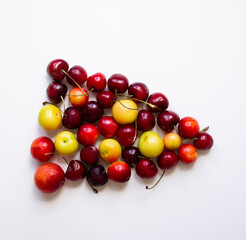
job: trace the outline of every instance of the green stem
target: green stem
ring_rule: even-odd
[[[160,181],[164,175],[165,174],[165,170],[164,170],[160,178],[159,179],[152,187],[146,186],[146,189],[153,189]]]

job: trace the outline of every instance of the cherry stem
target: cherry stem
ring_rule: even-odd
[[[209,128],[209,126],[206,127],[201,130],[200,131],[200,132],[204,132],[208,130]]]
[[[65,102],[63,96],[61,96],[62,101],[64,108],[64,113],[66,109],[65,106]]]
[[[60,154],[56,152],[52,152],[50,153],[45,153],[45,155],[54,154],[55,154],[60,157],[67,163],[68,167],[68,168],[72,169],[70,165],[69,164],[69,163],[65,157],[60,155]]]
[[[135,120],[134,124],[135,122],[135,134],[132,142],[134,143],[136,141],[137,135],[137,120]]]
[[[130,108],[124,105],[119,98],[118,99],[116,95],[116,100],[124,107],[130,110],[137,110],[137,111],[142,109],[140,108]]]
[[[98,190],[94,188],[90,183],[89,185],[93,191],[93,192],[97,194],[98,192]]]
[[[157,106],[153,104],[147,102],[136,98],[130,98],[133,100],[138,101],[142,103],[146,103],[145,104],[150,106],[152,108],[157,108]]]
[[[177,133],[179,132],[176,126],[177,125],[173,125],[174,129]]]
[[[152,187],[146,186],[146,189],[153,189],[160,181],[164,175],[165,173],[165,169],[159,179]]]
[[[41,104],[45,105],[49,104],[55,106],[64,114],[64,113],[57,105],[47,101],[45,101]]]

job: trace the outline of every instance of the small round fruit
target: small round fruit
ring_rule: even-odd
[[[118,159],[121,155],[121,147],[119,143],[115,140],[113,139],[104,139],[99,145],[99,153],[101,158],[106,162],[111,163],[118,160]]]
[[[59,108],[53,105],[49,104],[47,104],[41,108],[40,113],[39,111],[38,121],[41,127],[45,129],[46,130],[53,130],[57,129],[60,125],[62,120],[62,116],[61,112]]]
[[[194,141],[194,145],[197,149],[202,150],[210,150],[208,149],[212,148],[213,144],[213,139],[211,135],[206,132],[203,132],[199,133],[196,137]]]
[[[188,164],[192,163],[196,161],[198,156],[196,148],[193,145],[189,144],[185,144],[181,146],[178,152],[179,158],[183,163],[188,163]]]
[[[88,101],[84,106],[82,110],[83,116],[85,121],[92,123],[97,121],[102,118],[103,114],[104,114],[104,110],[101,106],[97,101]]]
[[[140,112],[139,110],[137,121],[137,129],[143,131],[148,131],[152,129],[153,127],[154,129],[155,123],[155,118],[154,116],[150,111],[146,110],[141,110]]]
[[[114,120],[120,124],[129,124],[133,122],[137,119],[138,113],[138,108],[135,102],[131,100],[126,99],[115,102],[115,103],[112,108],[112,113]]]
[[[96,98],[99,104],[104,108],[110,108],[112,107],[114,103],[116,98],[114,93],[111,91],[101,91],[103,92],[98,92],[97,96]]]
[[[168,133],[172,131],[177,124],[179,123],[180,119],[177,113],[176,113],[172,111],[168,111],[166,110],[158,114],[157,118],[157,122],[160,128],[164,130],[164,131]]]
[[[57,59],[50,62],[47,67],[47,72],[51,77],[54,81],[61,81],[65,77],[65,73],[63,71],[67,72],[69,67],[68,63],[64,60],[60,59]]]
[[[108,177],[107,173],[102,165],[96,164],[90,167],[87,172],[86,178],[88,182],[91,186],[101,186],[105,185],[108,181]]]
[[[30,149],[31,154],[34,159],[40,162],[46,162],[50,160],[54,155],[55,149],[53,141],[50,138],[43,136],[35,139],[32,143]]]
[[[65,110],[62,121],[63,126],[69,129],[74,129],[78,128],[81,124],[82,120],[83,120],[81,111],[78,109],[74,107],[69,107]]]
[[[152,160],[146,159],[144,158],[139,161],[136,166],[136,172],[139,177],[144,178],[152,178],[156,176],[158,172],[158,170],[156,166]]]
[[[49,99],[52,103],[57,104],[61,102],[63,97],[64,99],[67,92],[67,86],[64,84],[60,82],[53,82],[51,83],[50,83],[46,91],[47,95]]]
[[[182,142],[182,141],[181,137],[176,133],[173,132],[166,134],[163,139],[164,143],[164,145],[165,149],[169,150],[173,150],[177,149],[181,146]]]
[[[84,178],[86,174],[86,167],[81,161],[77,160],[71,160],[69,163],[69,164],[65,173],[66,178],[70,180],[75,181],[80,180]]]
[[[157,162],[158,166],[163,170],[168,170],[174,167],[178,164],[179,159],[176,153],[172,151],[165,151],[158,157]]]
[[[126,147],[132,146],[136,140],[138,133],[134,126],[130,125],[123,125],[119,127],[116,134],[116,138],[120,145]]]
[[[169,105],[169,102],[166,96],[163,94],[159,92],[155,93],[154,93],[150,95],[147,102],[157,107],[153,107],[149,105],[147,105],[147,106],[149,110],[149,111],[154,112],[159,112],[163,111],[167,109]]]
[[[122,157],[124,161],[130,165],[135,164],[137,164],[139,160],[140,152],[138,148],[133,146],[129,146],[131,147],[126,147],[122,152]]]
[[[104,74],[100,73],[95,73],[97,74],[94,74],[89,77],[88,76],[87,83],[87,88],[91,91],[96,92],[100,92],[104,90],[106,86],[106,78]]]
[[[127,89],[129,85],[128,79],[123,75],[121,74],[113,74],[108,80],[108,88],[113,92],[122,93],[126,92]]]
[[[69,69],[68,74],[67,76],[66,74],[66,78],[67,82],[71,84],[75,87],[82,86],[82,85],[87,79],[87,73],[83,67],[76,65],[74,66],[73,67]]]
[[[185,117],[181,119],[178,126],[178,130],[181,137],[186,138],[193,138],[197,136],[199,132],[200,129],[198,121],[195,118],[191,117]]]
[[[147,86],[143,83],[139,82],[138,82],[131,84],[128,88],[128,94],[132,96],[134,98],[138,99],[142,101],[146,101],[149,95],[149,90]],[[140,102],[141,101],[133,100],[136,102]]]
[[[69,100],[71,104],[75,107],[81,108],[82,107],[88,102],[89,96],[87,90],[83,88],[76,87],[72,89],[69,94]]]
[[[113,138],[115,135],[119,126],[119,124],[115,121],[113,117],[109,116],[103,116],[98,122],[98,130],[100,134],[106,138]]]
[[[99,161],[100,155],[99,156],[99,151],[96,146],[92,145],[91,146],[87,146],[82,149],[80,153],[80,159],[85,163],[91,165],[95,164]]]
[[[56,137],[54,142],[55,146],[55,148],[57,151],[59,153],[63,155],[71,155],[75,153],[78,149],[79,144],[75,136],[72,132],[68,131],[61,131]]]
[[[130,179],[131,175],[131,171],[130,166],[126,163],[122,161],[116,161],[109,165],[107,173],[110,180],[112,180],[116,182],[122,183],[126,182]]]
[[[34,181],[36,186],[41,192],[46,193],[52,193],[56,191],[63,186],[63,185],[65,181],[65,175],[63,170],[58,164],[54,163],[46,163],[39,167],[38,167],[34,175]]]
[[[77,132],[77,138],[80,144],[84,145],[85,146],[89,146],[94,144],[98,138],[99,134],[98,130],[96,126],[90,123],[83,123],[79,128]]]
[[[140,136],[138,144],[139,149],[142,155],[149,158],[154,158],[159,156],[162,152],[164,148],[164,144],[162,139],[158,133],[151,131],[147,131]]]

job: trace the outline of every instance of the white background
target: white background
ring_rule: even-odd
[[[21,239],[58,239],[62,240],[69,239],[147,239],[246,239],[246,172],[245,138],[246,98],[246,0],[191,0],[129,1],[101,0],[38,1],[24,0],[20,1],[0,0],[0,22],[1,36],[0,40],[1,116],[0,158],[1,162],[0,187],[0,239],[6,240]],[[207,153],[199,153],[199,158],[193,166],[187,167],[180,163],[176,168],[165,176],[157,187],[151,191],[145,189],[145,184],[152,184],[159,178],[149,181],[139,180],[134,170],[129,183],[121,185],[111,182],[96,195],[91,190],[85,180],[77,184],[66,182],[61,191],[50,195],[43,195],[34,186],[33,175],[39,164],[31,158],[29,150],[31,142],[42,134],[54,137],[55,133],[48,133],[41,129],[36,119],[43,101],[47,99],[45,92],[50,80],[46,73],[46,65],[55,58],[64,58],[72,65],[82,65],[90,75],[97,72],[102,72],[108,77],[114,73],[121,73],[127,76],[130,82],[142,81],[148,85],[151,92],[161,91],[169,98],[170,108],[182,117],[191,115],[197,119],[202,127],[210,126],[209,132],[214,138],[214,147]]]

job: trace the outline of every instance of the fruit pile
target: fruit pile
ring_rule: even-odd
[[[207,133],[208,127],[201,130],[198,121],[192,117],[185,117],[181,119],[178,114],[167,109],[169,105],[167,97],[159,92],[149,94],[149,89],[144,83],[136,82],[129,85],[128,79],[123,74],[114,74],[107,80],[103,73],[96,73],[88,77],[85,69],[77,65],[69,69],[68,63],[60,58],[50,62],[47,67],[47,72],[53,81],[47,88],[47,94],[49,101],[44,102],[38,117],[38,121],[41,127],[48,131],[63,129],[54,137],[54,141],[46,136],[39,137],[32,142],[30,150],[32,157],[43,164],[36,169],[34,176],[35,185],[41,192],[50,193],[56,191],[64,184],[65,180],[78,181],[85,178],[95,193],[99,192],[95,187],[104,186],[110,180],[122,183],[129,181],[131,174],[131,169],[135,167],[136,174],[142,178],[154,178],[158,172],[157,166],[163,171],[157,183],[159,182],[166,170],[173,168],[178,164],[179,160],[187,164],[195,162],[198,156],[197,150],[209,150],[213,145],[213,138]],[[55,163],[50,162],[54,156],[61,158],[68,164],[65,173],[62,167]],[[163,140],[158,133],[152,130],[156,123],[165,133]],[[80,150],[80,160],[67,160],[66,156],[74,154]],[[65,104],[65,97],[68,97],[70,106],[63,111],[56,104]],[[106,108],[112,109],[112,114],[108,116],[103,116]],[[104,138],[96,148],[95,144],[100,135]],[[90,99],[92,91],[96,94],[96,101]],[[68,88],[63,79],[68,83],[71,89],[68,93]],[[156,184],[151,187],[146,186],[147,190],[153,188]],[[77,129],[77,135],[72,132]],[[83,146],[81,150],[79,145]]]

